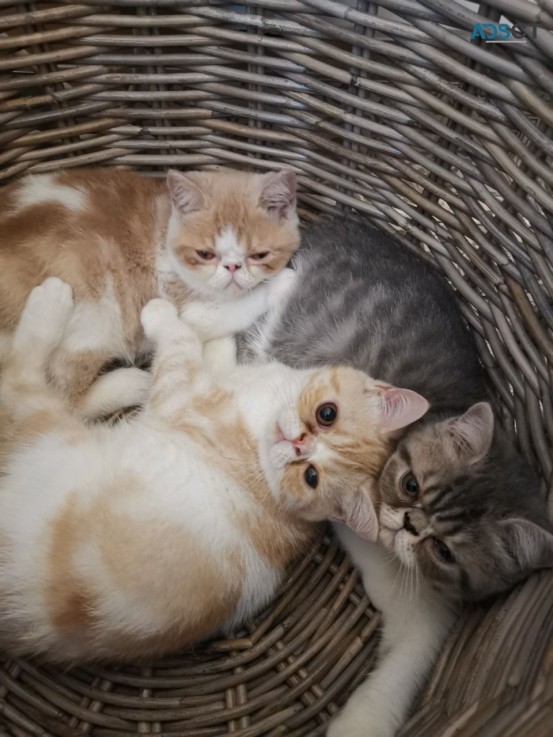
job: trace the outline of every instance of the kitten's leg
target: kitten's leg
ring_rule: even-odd
[[[285,269],[268,282],[259,285],[243,298],[226,302],[193,302],[186,305],[181,309],[181,318],[190,325],[200,336],[204,342],[232,335],[246,330],[260,317],[268,310],[275,308],[280,302],[283,292],[288,289],[291,281],[295,279],[295,273],[290,269]]]
[[[350,698],[343,710],[331,723],[327,733],[328,737],[393,737],[405,721],[413,703],[436,658],[455,617],[454,611],[422,582],[403,588],[399,585],[398,564],[389,560],[389,555],[381,545],[363,541],[348,529],[337,525],[339,536],[362,574],[365,588],[373,604],[383,613],[383,635],[380,647],[380,658],[375,669]]]
[[[3,409],[15,426],[33,419],[46,428],[49,422],[57,423],[68,415],[66,403],[48,384],[46,378],[46,366],[49,358],[62,339],[65,329],[73,311],[73,304],[71,288],[57,278],[51,278],[31,291],[13,337],[12,345],[4,365],[0,385],[0,399]]]
[[[213,376],[224,375],[233,370],[237,364],[237,353],[236,338],[230,337],[215,339],[204,344],[203,361],[206,368]]]
[[[65,396],[71,405],[76,406],[90,388],[104,366],[115,359],[133,357],[126,355],[128,346],[124,331],[121,310],[114,295],[108,292],[96,300],[81,299],[76,305],[67,327],[65,337],[58,351],[53,355],[48,368],[49,374],[57,388]]]
[[[86,419],[91,420],[105,417],[119,410],[137,406],[142,406],[146,401],[150,393],[153,381],[153,377],[150,372],[134,367],[116,369],[101,376],[94,382],[89,390],[77,403],[77,411]]]
[[[183,408],[196,386],[203,385],[207,388],[212,384],[207,372],[202,371],[203,349],[201,340],[191,327],[179,319],[177,311],[173,304],[163,299],[153,299],[142,310],[141,321],[147,339],[152,342],[155,350],[152,368],[153,380],[151,391],[146,407],[147,411],[166,417]]]

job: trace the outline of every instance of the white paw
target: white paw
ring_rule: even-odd
[[[156,337],[163,328],[179,317],[175,306],[167,300],[156,298],[149,301],[142,310],[141,315],[141,321],[146,337],[151,338]]]
[[[71,287],[59,279],[54,277],[46,280],[30,292],[16,331],[14,340],[15,344],[28,343],[39,344],[45,348],[55,348],[61,340],[68,322],[73,312],[74,307]]]
[[[196,329],[202,326],[208,322],[213,312],[213,318],[215,318],[219,305],[215,303],[202,302],[196,301],[198,302],[191,302],[183,306],[180,311],[180,319],[192,327]]]
[[[284,304],[296,285],[297,281],[297,272],[290,268],[285,268],[269,281],[269,310],[278,309]]]
[[[221,321],[221,314],[224,309],[224,305],[218,303],[201,301],[187,303],[182,307],[179,315],[182,322],[193,330],[203,343],[211,340],[220,338],[219,328]]]

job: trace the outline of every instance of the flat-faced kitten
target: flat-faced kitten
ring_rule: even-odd
[[[391,737],[402,724],[452,622],[459,601],[478,600],[506,590],[538,568],[553,566],[553,533],[536,478],[493,419],[483,371],[470,333],[462,320],[448,285],[431,267],[369,224],[339,218],[309,227],[294,262],[299,273],[295,287],[276,315],[250,341],[257,352],[300,369],[340,362],[423,394],[432,408],[420,421],[406,430],[380,477],[379,543],[366,542],[339,525],[339,534],[360,570],[370,599],[383,613],[384,628],[380,662],[365,684],[360,687],[328,730],[329,737]]]
[[[264,282],[283,270],[299,243],[296,203],[296,176],[291,170],[259,175],[230,170],[182,173],[169,171],[165,182],[117,169],[76,169],[53,174],[27,176],[0,190],[0,353],[5,352],[30,290],[49,276],[57,276],[72,285],[76,305],[62,345],[48,367],[55,384],[75,402],[80,401],[82,411],[92,416],[144,399],[149,389],[149,375],[134,368],[107,373],[96,385],[93,392],[83,397],[103,366],[117,359],[132,361],[147,349],[139,318],[141,308],[153,297],[169,298],[199,330],[210,328],[205,338],[227,337],[242,322],[243,330],[249,325],[240,317],[267,310],[268,288]],[[218,324],[206,326],[202,316],[205,302],[221,305]]]
[[[260,367],[237,367],[215,380],[203,364],[202,344],[194,331],[179,318],[175,306],[161,298],[150,301],[142,311],[142,327],[154,347],[153,385],[142,414],[116,426],[86,425],[46,379],[45,367],[75,312],[70,287],[56,278],[31,291],[3,368],[0,402],[10,438],[0,475],[0,648],[11,654],[40,655],[51,660],[70,662],[100,658],[124,660],[161,655],[237,626],[266,604],[275,593],[288,564],[312,542],[322,519],[339,519],[370,539],[378,532],[372,498],[377,477],[391,450],[393,432],[418,419],[428,408],[427,401],[414,392],[384,385],[349,367],[297,370],[273,362]]]

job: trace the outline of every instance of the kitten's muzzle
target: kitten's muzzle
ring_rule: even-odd
[[[415,536],[419,538],[420,534],[413,523],[409,515],[409,512],[405,512],[404,517],[403,527],[406,531]]]
[[[278,426],[277,433],[277,442],[284,442],[289,444],[292,448],[297,458],[307,458],[312,453],[314,445],[314,439],[304,432],[294,438],[288,438],[281,428]]]
[[[301,435],[296,438],[289,441],[293,447],[297,457],[307,457],[310,453],[312,449],[313,445],[313,441],[306,433],[302,433]]]
[[[238,270],[241,269],[241,264],[234,262],[229,263],[223,264],[224,268],[230,272],[231,273],[233,273]]]

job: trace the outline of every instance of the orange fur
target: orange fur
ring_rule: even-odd
[[[369,480],[376,481],[394,447],[394,442],[389,434],[379,432],[378,423],[372,422],[363,397],[368,392],[368,380],[378,389],[378,384],[354,369],[341,367],[320,370],[310,380],[300,395],[296,409],[303,426],[302,430],[308,438],[312,438],[326,447],[326,462],[318,467],[320,481],[316,492],[309,490],[303,482],[303,474],[310,463],[308,459],[289,464],[283,473],[283,487],[295,494],[315,518],[332,517],[332,509],[338,501],[336,489],[340,487],[340,479],[348,479],[347,493],[354,488],[360,488]],[[322,428],[317,425],[316,412],[320,404],[334,401],[339,407],[338,418],[332,427]]]
[[[51,525],[47,604],[53,628],[65,636],[76,635],[93,647],[101,602],[99,594],[78,572],[78,553],[82,545],[94,546],[110,579],[121,594],[140,608],[142,602],[154,601],[164,620],[153,638],[131,638],[123,622],[121,633],[114,632],[109,649],[110,656],[126,660],[153,654],[158,655],[184,647],[207,637],[234,612],[241,589],[242,566],[238,557],[235,562],[233,578],[221,575],[219,567],[201,541],[188,534],[184,534],[181,525],[165,522],[162,535],[150,519],[132,519],[118,511],[119,500],[146,493],[138,477],[128,474],[118,476],[104,488],[98,500],[90,508],[80,504],[76,494],[69,498]],[[186,593],[195,591],[193,613]]]

